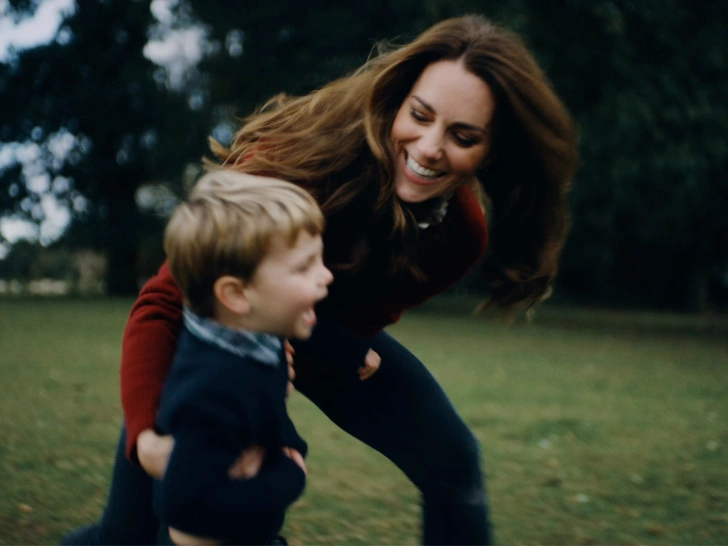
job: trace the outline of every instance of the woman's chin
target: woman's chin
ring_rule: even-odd
[[[409,182],[405,184],[396,184],[395,192],[398,198],[403,202],[412,204],[421,203],[442,194],[445,191],[438,191],[438,187],[420,185],[416,185]]]

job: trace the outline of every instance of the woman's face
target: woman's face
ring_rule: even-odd
[[[488,85],[478,77],[467,70],[460,61],[437,61],[426,67],[403,102],[395,118],[390,134],[396,157],[395,176],[394,180],[396,194],[402,201],[412,203],[422,202],[453,190],[463,178],[473,175],[485,158],[490,146],[490,125],[495,106],[492,93]]]

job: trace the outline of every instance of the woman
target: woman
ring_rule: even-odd
[[[353,74],[300,98],[278,97],[245,121],[228,150],[213,141],[212,150],[224,165],[237,170],[287,179],[303,186],[315,196],[326,216],[325,263],[336,275],[327,299],[317,309],[320,320],[310,340],[296,345],[296,386],[340,427],[390,458],[422,492],[424,542],[432,544],[475,544],[491,542],[478,443],[424,365],[381,329],[399,319],[403,311],[439,293],[463,276],[483,256],[488,238],[491,250],[483,266],[491,302],[507,309],[519,304],[532,305],[548,296],[569,221],[564,199],[576,165],[576,138],[571,119],[519,38],[475,15],[439,22],[409,44],[373,58]],[[174,350],[182,314],[180,297],[165,267],[147,283],[133,309],[124,334],[121,381],[126,430],[126,455],[149,469],[164,463],[169,446],[152,431],[162,383]],[[148,502],[149,477],[118,454],[110,500],[103,518],[82,540],[148,542],[156,529]]]

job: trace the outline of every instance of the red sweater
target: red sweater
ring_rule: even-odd
[[[487,229],[485,219],[477,201],[468,187],[460,187],[455,193],[443,222],[422,231],[425,249],[416,260],[426,279],[419,280],[406,273],[390,276],[383,261],[371,260],[360,272],[336,274],[327,299],[316,309],[320,317],[333,320],[359,337],[370,336],[398,320],[404,311],[443,291],[465,275],[483,255],[487,241]],[[121,380],[121,398],[127,432],[126,453],[134,461],[136,439],[143,430],[153,428],[165,378],[175,352],[178,336],[182,326],[182,296],[164,263],[158,273],[146,283],[132,308],[123,336],[120,376]],[[345,250],[349,238],[345,229],[325,230],[323,237],[327,256],[336,255],[336,249]]]

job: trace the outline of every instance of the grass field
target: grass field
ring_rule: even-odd
[[[425,361],[481,441],[497,542],[504,544],[728,544],[728,318],[544,307],[532,325],[518,324],[508,328],[487,318],[472,318],[461,300],[439,301],[407,316],[390,331]],[[121,414],[118,399],[118,357],[122,329],[131,300],[0,300],[0,544],[51,544],[72,527],[92,521],[103,509]],[[294,395],[289,410],[310,447],[308,487],[303,498],[290,510],[284,533],[292,544],[416,544],[419,539],[417,492],[390,462],[338,430],[301,395]]]

